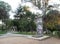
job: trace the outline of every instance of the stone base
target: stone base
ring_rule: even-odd
[[[33,37],[39,38],[44,36],[42,35],[35,35]]]
[[[37,36],[34,36],[30,38],[37,40],[43,40],[49,38],[51,36],[41,36],[43,37],[39,36],[41,37]]]

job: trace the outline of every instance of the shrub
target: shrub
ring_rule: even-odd
[[[45,28],[49,29],[51,32],[60,30],[60,25],[59,27],[60,23],[60,15],[59,11],[56,10],[52,10],[48,12],[43,18]]]
[[[60,38],[60,31],[54,31],[54,34],[52,34],[56,37]]]
[[[35,22],[31,21],[33,22],[30,22],[26,19],[25,18],[19,21],[19,26],[18,27],[20,31],[28,31],[26,32],[31,31],[36,31],[36,26]]]

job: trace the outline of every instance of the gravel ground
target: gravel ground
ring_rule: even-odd
[[[30,39],[23,37],[8,37],[6,38],[0,38],[0,44],[60,44],[60,40],[52,37],[53,38],[51,38],[44,40],[41,41],[37,40]]]

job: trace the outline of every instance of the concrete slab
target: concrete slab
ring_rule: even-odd
[[[50,36],[46,36],[38,37],[28,36],[27,38],[38,40],[44,40],[50,38]]]

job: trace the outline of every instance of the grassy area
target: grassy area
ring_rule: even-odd
[[[35,32],[18,32],[14,34],[19,34],[30,35],[35,35],[37,33]]]
[[[7,32],[1,31],[0,30],[0,34],[5,34]]]
[[[0,36],[3,36],[1,35],[7,33],[3,31],[0,31]]]

